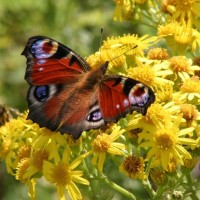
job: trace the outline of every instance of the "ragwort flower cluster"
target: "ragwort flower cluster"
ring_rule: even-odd
[[[111,180],[110,173],[114,171],[116,177],[123,177],[123,181],[129,179],[136,179],[141,182],[151,198],[161,199],[162,195],[173,196],[176,188],[170,188],[168,181],[177,187],[181,194],[193,195],[192,198],[197,198],[195,192],[191,194],[192,188],[185,188],[185,180],[192,181],[190,173],[198,161],[200,142],[200,77],[200,65],[198,61],[198,49],[200,44],[199,21],[199,14],[200,0],[195,0],[177,1],[165,0],[161,1],[139,0],[116,0],[116,9],[114,13],[114,20],[123,21],[139,22],[152,28],[157,31],[157,35],[145,35],[140,37],[136,34],[125,34],[121,36],[107,38],[97,52],[87,58],[87,61],[93,69],[109,60],[107,75],[116,74],[134,79],[143,83],[152,88],[156,96],[156,101],[149,107],[145,117],[138,113],[129,114],[118,122],[113,124],[108,124],[106,129],[92,130],[83,133],[79,139],[75,140],[69,135],[51,131],[46,128],[42,128],[26,119],[26,113],[0,127],[0,158],[5,161],[8,173],[12,174],[15,178],[28,186],[29,190],[29,195],[32,199],[36,198],[36,186],[40,178],[44,177],[46,181],[55,186],[59,199],[66,199],[66,193],[74,200],[86,198],[91,199],[104,189],[102,183],[130,199],[138,199],[119,181]],[[160,47],[161,42],[167,45]]]

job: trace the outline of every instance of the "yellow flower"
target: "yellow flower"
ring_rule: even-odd
[[[148,131],[152,126],[156,126],[156,124],[161,123],[163,123],[171,117],[173,121],[176,115],[177,116],[178,113],[180,113],[180,107],[174,104],[174,102],[170,102],[165,104],[154,103],[148,108],[147,113],[144,117],[140,114],[135,115],[135,116],[128,120],[127,127],[126,125],[126,130],[130,131],[136,129],[145,129]]]
[[[187,77],[186,73],[192,75],[194,75],[195,70],[200,70],[200,67],[198,66],[196,66],[192,65],[192,60],[190,59],[188,59],[184,56],[173,56],[169,61],[170,65],[171,66],[169,66],[175,75],[176,76],[178,75],[183,81],[185,76],[186,77]],[[176,77],[175,78],[176,80]]]
[[[151,87],[152,86],[158,87],[164,84],[169,84],[169,83],[173,84],[173,82],[162,77],[164,77],[168,75],[173,73],[168,70],[161,70],[162,64],[158,64],[153,66],[148,65],[144,65],[142,64],[137,67],[131,68],[127,70],[128,74],[129,77],[137,80]]]
[[[191,43],[193,39],[193,30],[194,29],[183,26],[179,26],[179,28],[175,28],[174,31],[175,31],[174,34],[174,39],[176,43],[183,46],[184,49],[184,45],[187,45]]]
[[[181,25],[177,22],[173,21],[164,25],[159,25],[158,28],[158,36],[161,37],[165,37],[169,36],[167,37],[173,36],[175,29],[174,31],[174,27],[178,27]]]
[[[165,25],[159,25],[158,28],[158,34],[159,38],[165,38],[167,43],[170,48],[171,46],[171,50],[176,53],[179,53],[179,55],[183,55],[189,48],[192,48],[192,52],[193,52],[197,49],[199,44],[200,44],[200,36],[199,32],[185,25],[181,25],[179,22],[173,21],[169,23],[168,23]]]
[[[18,156],[19,160],[26,158],[29,158],[31,154],[31,145],[25,144],[21,146],[18,151]]]
[[[187,24],[187,26],[192,26],[193,24],[198,26],[198,22],[196,21],[196,17],[200,17],[200,12],[199,14],[200,6],[200,1],[198,0],[183,0],[185,1],[179,0],[167,0],[169,1],[165,1],[165,9],[172,15],[172,19],[174,19],[178,21],[183,24]]]
[[[8,122],[3,126],[0,129],[0,151],[1,149],[0,157],[4,159],[6,163],[7,171],[12,174],[13,174],[13,172],[16,167],[18,160],[17,156],[18,150],[19,147],[24,144],[24,143],[25,142],[20,139],[23,138],[22,134],[24,131],[25,133],[24,128],[22,121],[18,118],[19,119],[14,119],[9,122]]]
[[[36,192],[35,191],[36,180],[32,178],[31,179],[27,178],[24,178],[24,174],[26,173],[28,168],[30,165],[30,159],[28,158],[24,158],[20,160],[17,165],[16,170],[16,174],[15,176],[17,180],[19,180],[27,185],[28,185],[29,191],[29,196],[32,198],[30,199],[35,199]]]
[[[16,119],[17,120],[12,120],[0,128],[0,140],[1,156],[5,159],[7,167],[8,172],[15,175],[16,179],[21,181],[26,184],[29,188],[29,194],[32,199],[36,198],[35,197],[35,191],[36,179],[44,175],[46,179],[53,183],[57,184],[57,188],[60,199],[64,199],[64,188],[67,188],[68,192],[72,199],[76,200],[82,198],[80,192],[74,182],[85,184],[90,184],[86,180],[82,178],[82,172],[73,170],[80,164],[83,159],[91,153],[85,154],[79,157],[70,164],[72,152],[70,149],[69,144],[72,148],[76,145],[69,137],[71,136],[62,135],[58,132],[53,132],[46,128],[41,128],[30,120],[26,120],[26,113],[21,116]],[[76,156],[80,152],[74,152],[72,156]],[[59,170],[61,170],[60,179],[59,178]],[[76,141],[80,143],[80,139]],[[61,161],[61,155],[63,159]],[[68,179],[65,180],[66,176]]]
[[[59,144],[63,146],[67,145],[65,140],[60,132],[54,132],[49,129],[45,128],[41,128],[39,129],[38,130],[38,134],[37,139],[36,139],[32,148],[37,150],[39,148],[45,147],[52,143],[52,147],[56,147],[57,144]]]
[[[69,147],[73,147],[78,146],[82,144],[82,138],[84,137],[77,138],[79,139],[74,139],[71,135],[65,134],[63,134],[63,136],[67,142],[67,145],[68,143]],[[83,137],[83,134],[82,135]]]
[[[197,107],[191,104],[181,104],[180,107],[180,111],[183,115],[183,117],[185,120],[186,121],[185,124],[188,128],[190,126],[197,127],[198,123],[199,125],[198,121],[200,121],[200,112],[198,112]]]
[[[167,166],[167,170],[169,173],[173,173],[176,172],[177,168],[179,167],[178,162],[175,157],[172,157],[169,162]]]
[[[25,159],[21,159],[16,168],[17,169],[16,173],[15,177],[16,175],[16,179],[21,181],[25,183],[27,183],[29,179],[28,178],[24,178],[24,174],[25,174],[27,170],[30,165],[30,159],[28,158],[23,158]]]
[[[150,176],[152,180],[154,183],[159,185],[165,183],[166,183],[167,177],[166,172],[163,170],[158,169],[154,168],[153,167],[150,171]]]
[[[146,8],[144,4],[148,2],[148,0],[114,0],[116,5],[116,7],[114,13],[114,20],[122,22],[121,21],[125,20],[134,21],[132,20],[142,18],[142,16],[143,12],[141,12],[141,8],[145,13],[146,11],[145,7]]]
[[[122,21],[122,19],[126,19],[131,17],[132,13],[132,1],[130,0],[115,0],[116,6],[114,13],[114,20]]]
[[[49,158],[49,154],[50,154],[47,150],[43,149],[39,149],[34,151],[33,152],[30,157],[30,162],[29,167],[28,167],[26,172],[23,177],[26,178],[31,177],[37,173],[40,172],[42,172],[42,169],[44,161],[49,160],[50,160]]]
[[[141,66],[133,68],[132,68],[128,70],[128,75],[129,77],[137,80],[140,81],[145,84],[149,86],[153,85],[155,81],[156,77],[157,79],[156,75],[155,70],[149,66],[142,66],[140,67]]]
[[[152,125],[156,125],[158,123],[165,123],[171,115],[172,120],[173,119],[175,118],[172,116],[176,116],[179,113],[180,109],[180,107],[174,104],[176,103],[172,102],[168,102],[170,103],[162,104],[155,103],[150,106],[147,112],[146,116],[143,117],[144,122],[149,124]]]
[[[137,35],[132,35],[128,34],[120,37],[114,37],[108,38],[104,41],[102,47],[101,45],[100,51],[92,55],[87,58],[87,62],[92,66],[90,67],[96,67],[100,65],[100,64],[104,64],[107,61],[109,61],[109,69],[112,67],[117,67],[119,71],[120,66],[122,69],[126,69],[129,65],[127,57],[128,59],[132,58],[131,61],[131,66],[133,66],[133,61],[135,58],[135,56],[143,56],[144,54],[144,50],[148,49],[150,45],[154,42],[156,42],[157,38],[155,37],[149,37],[146,35],[142,37],[138,37]]]
[[[93,144],[93,152],[94,156],[92,160],[92,162],[93,164],[98,166],[99,171],[102,171],[104,162],[105,162],[106,156],[107,153],[115,155],[124,155],[125,145],[121,143],[115,142],[114,141],[118,139],[124,131],[123,129],[116,125],[114,125],[114,126],[107,130],[106,131],[106,132],[99,135],[94,139]],[[109,133],[111,134],[108,134]]]
[[[133,155],[126,157],[121,165],[120,164],[119,170],[128,176],[133,179],[142,179],[142,180],[146,178],[147,176],[144,171],[144,159],[141,157],[137,157]]]
[[[39,128],[37,137],[34,137],[34,141],[32,143],[32,151],[45,148],[45,149],[49,151],[49,157],[56,159],[54,160],[59,160],[59,148],[66,148],[70,153],[70,148],[68,144],[67,145],[67,140],[65,135],[63,135],[59,132],[54,132],[46,128]]]
[[[188,102],[193,104],[195,105],[199,105],[200,103],[200,82],[199,77],[194,76],[194,77],[191,78],[188,76],[189,77],[185,77],[184,81],[181,86],[179,91],[173,94],[173,98],[183,100],[184,102]]]
[[[85,185],[89,185],[89,183],[86,179],[82,178],[83,172],[81,171],[74,170],[82,161],[85,157],[89,155],[89,153],[83,155],[77,158],[72,162],[70,163],[68,162],[68,158],[69,156],[68,151],[64,151],[62,160],[56,163],[53,163],[49,161],[44,161],[43,168],[43,172],[44,176],[48,182],[55,184],[56,186],[59,199],[64,200],[65,198],[64,193],[65,189],[67,190],[72,200],[75,200],[82,199],[82,196],[78,188],[75,183],[83,184]]]
[[[136,61],[137,65],[136,67],[129,68],[127,71],[129,77],[137,80],[140,81],[145,84],[152,87],[157,88],[163,87],[163,85],[169,84],[173,85],[175,83],[172,81],[167,79],[170,79],[166,77],[173,75],[171,74],[173,74],[172,70],[169,69],[169,61],[167,60],[162,61],[160,60],[154,60],[143,57],[136,57]]]
[[[156,102],[161,103],[165,102],[169,102],[172,98],[173,92],[173,86],[172,82],[168,82],[170,83],[162,84],[157,86],[157,84],[154,88],[156,93]]]
[[[188,158],[184,159],[184,165],[186,168],[193,169],[198,162],[199,161],[199,157],[197,156],[195,157],[190,158],[192,159],[186,159]]]
[[[105,62],[101,60],[101,52],[97,52],[93,54],[92,54],[89,56],[88,56],[86,60],[92,68],[97,68],[101,65],[105,63]]]
[[[157,60],[166,60],[168,58],[168,54],[167,49],[161,48],[155,47],[157,48],[154,48],[148,51],[147,57],[148,59]]]
[[[156,125],[149,128],[149,130],[144,129],[142,133],[139,134],[139,142],[142,143],[138,146],[145,148],[150,148],[150,149],[147,154],[147,159],[149,159],[153,157],[160,162],[162,167],[164,170],[168,170],[168,165],[172,159],[173,159],[179,163],[179,164],[183,165],[183,158],[187,158],[189,159],[192,157],[189,153],[185,148],[186,146],[190,146],[196,144],[196,141],[192,139],[185,137],[184,136],[193,132],[194,128],[192,128],[192,127],[180,130],[179,128],[181,121],[182,116],[178,116],[176,120],[173,123],[170,118],[166,119],[166,121],[162,123],[158,121]]]

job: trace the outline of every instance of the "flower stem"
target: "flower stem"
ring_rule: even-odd
[[[152,200],[155,195],[155,193],[149,181],[150,180],[144,180],[146,181],[142,181],[142,183],[144,186],[144,187],[148,193],[150,196]]]
[[[153,200],[160,200],[162,195],[163,195],[163,193],[165,189],[165,187],[161,186],[162,187],[158,187],[158,189],[155,196],[154,196]]]
[[[116,191],[117,191],[127,197],[131,199],[136,200],[136,197],[130,192],[126,190],[120,186],[110,180],[102,173],[100,173],[101,176],[105,183],[107,184]]]
[[[189,190],[191,194],[190,198],[191,196],[192,200],[197,200],[200,198],[197,197],[195,188],[193,187],[194,185],[193,181],[192,183],[191,175],[190,174],[186,174],[187,183],[188,183],[189,188],[188,192]]]

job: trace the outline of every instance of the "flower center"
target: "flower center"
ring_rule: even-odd
[[[188,59],[183,56],[175,56],[171,58],[170,61],[171,65],[170,65],[173,71],[178,72],[183,72],[181,71],[188,72],[189,70],[189,64]]]
[[[38,170],[42,170],[43,162],[44,160],[48,160],[49,152],[48,152],[45,150],[40,150],[36,151],[33,155],[32,159],[32,163]]]
[[[174,3],[172,3],[177,9],[178,10],[183,11],[181,12],[186,12],[192,9],[191,8],[191,7],[195,0],[183,0],[185,1],[179,0],[175,0]]]
[[[20,161],[21,159],[30,157],[31,151],[31,146],[27,145],[25,145],[21,146],[21,147],[18,152],[19,152],[18,155]]]
[[[183,117],[188,123],[191,122],[196,119],[196,118],[198,114],[198,112],[195,106],[190,104],[182,104],[181,106],[180,104],[180,109],[183,114]]]
[[[144,165],[144,164],[143,160],[139,157],[137,157],[133,155],[132,156],[128,156],[123,162],[123,166],[126,171],[131,174],[135,174],[143,169]]]
[[[148,58],[150,59],[157,60],[166,60],[168,58],[168,54],[166,49],[162,48],[154,48],[150,50],[149,50],[148,54]]]
[[[70,172],[69,167],[68,165],[63,163],[59,163],[54,169],[52,175],[53,182],[57,183],[57,185],[62,186],[64,186],[68,184],[71,180]]]
[[[157,145],[160,150],[168,150],[172,148],[174,146],[175,138],[172,134],[169,133],[172,131],[168,130],[166,130],[162,131],[161,129],[161,134],[160,132],[156,138],[155,137],[156,143]],[[175,133],[173,132],[173,134],[177,134]]]
[[[104,134],[100,135],[98,135],[96,139],[95,139],[93,143],[93,147],[94,151],[99,152],[106,152],[109,147],[109,146],[111,142],[109,136],[110,135]]]

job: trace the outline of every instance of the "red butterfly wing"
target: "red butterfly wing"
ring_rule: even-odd
[[[85,72],[90,70],[90,68],[86,62],[77,54],[69,48],[54,40],[43,36],[36,36],[29,39],[27,44],[22,54],[27,57],[27,67],[26,71],[25,78],[29,84],[34,85],[40,85],[72,83],[77,82],[81,74]]]
[[[99,103],[103,118],[104,118],[105,122],[114,121],[116,121],[122,117],[125,117],[126,114],[135,111],[139,112],[145,115],[147,111],[147,109],[155,100],[155,96],[152,90],[147,86],[135,80],[129,78],[118,76],[113,77],[111,76],[106,76],[103,80],[100,86],[99,95]]]

